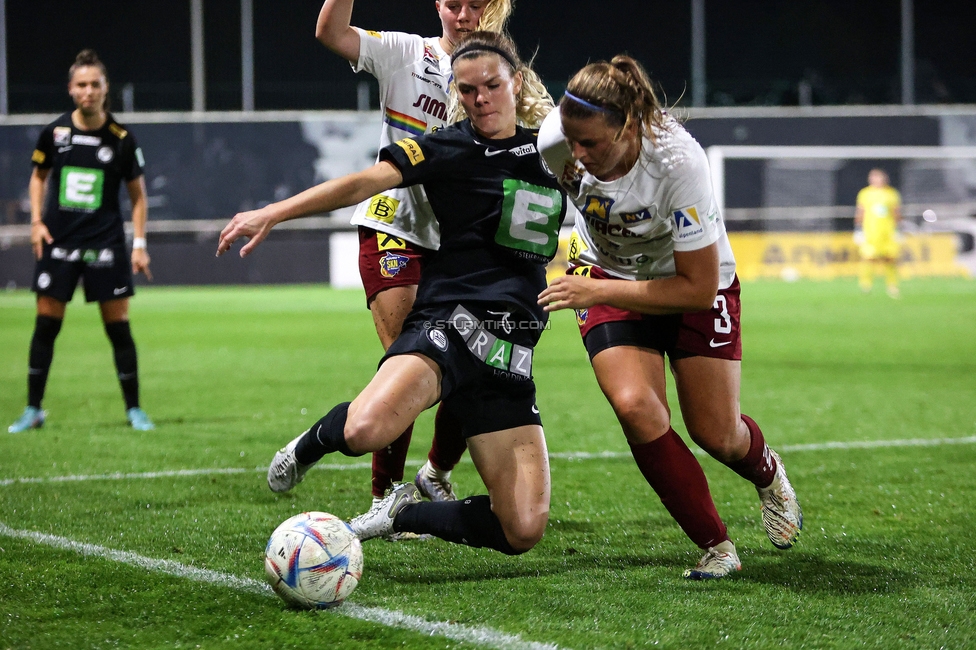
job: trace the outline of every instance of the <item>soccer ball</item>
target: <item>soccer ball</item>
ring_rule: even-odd
[[[276,593],[289,604],[307,609],[336,607],[354,591],[362,575],[363,557],[360,541],[346,523],[333,515],[322,512],[306,512],[290,518],[279,525],[271,535],[265,551],[265,570],[268,581]]]

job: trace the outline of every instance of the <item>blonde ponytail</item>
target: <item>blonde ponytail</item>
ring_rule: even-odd
[[[498,33],[507,33],[507,24],[510,18],[514,8],[514,0],[489,0],[479,22],[478,27],[478,31],[488,31]]]

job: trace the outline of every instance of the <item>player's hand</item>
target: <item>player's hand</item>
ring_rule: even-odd
[[[245,237],[249,239],[248,243],[243,246],[240,251],[240,257],[245,257],[265,238],[275,224],[273,217],[266,208],[239,213],[224,227],[220,234],[217,252],[218,257],[230,249],[232,245],[238,238]]]
[[[145,248],[137,248],[132,250],[131,261],[132,273],[135,275],[142,272],[148,280],[152,281],[153,278],[150,269],[150,263],[151,259]]]
[[[543,305],[546,312],[550,312],[567,308],[578,309],[588,308],[600,302],[597,289],[599,281],[588,277],[576,275],[564,275],[556,278],[538,297],[538,304]]]
[[[52,244],[54,240],[45,224],[41,221],[31,223],[30,241],[36,259],[39,260],[42,258],[44,244]]]
[[[865,242],[865,237],[863,229],[854,229],[853,239],[854,243],[859,246],[863,245]]]

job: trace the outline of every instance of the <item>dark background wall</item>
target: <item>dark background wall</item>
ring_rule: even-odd
[[[899,64],[900,0],[735,0],[706,1],[708,105],[796,105],[798,82],[810,84],[814,104],[896,104],[900,98]],[[97,0],[93,2],[67,2],[63,0],[7,0],[10,106],[11,112],[58,112],[70,107],[64,91],[66,71],[76,53],[84,47],[96,47],[108,65],[117,101],[123,85],[133,83],[136,110],[188,110],[190,106],[190,0]],[[517,0],[511,31],[525,54],[539,47],[535,65],[555,94],[560,92],[569,76],[588,61],[626,51],[641,60],[662,86],[671,104],[686,93],[690,67],[690,0],[663,2],[632,0],[596,3],[591,0]],[[314,27],[321,0],[254,0],[256,99],[258,109],[355,108],[357,83],[369,76],[352,74],[347,64],[314,41]],[[976,102],[976,3],[967,0],[915,1],[917,102]],[[240,109],[240,0],[204,0],[208,110]],[[431,35],[441,31],[432,0],[362,0],[355,7],[352,23],[370,29],[407,31]]]

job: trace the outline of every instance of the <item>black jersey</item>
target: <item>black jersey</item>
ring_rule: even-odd
[[[401,188],[422,183],[441,231],[440,248],[423,269],[414,309],[433,304],[454,301],[504,302],[518,306],[538,320],[545,321],[548,315],[537,303],[537,296],[546,286],[545,265],[556,253],[559,230],[566,213],[566,200],[554,177],[544,168],[536,147],[537,132],[518,127],[515,137],[501,140],[485,139],[475,133],[468,120],[425,135],[404,139],[382,149],[379,158],[394,163],[403,175]]]
[[[116,122],[110,113],[102,128],[92,131],[85,131],[74,127],[69,111],[44,128],[40,136],[31,160],[38,169],[50,169],[42,219],[58,246],[110,247],[124,245],[124,233],[119,203],[119,193],[122,181],[132,181],[143,174],[144,160],[132,134]]]

